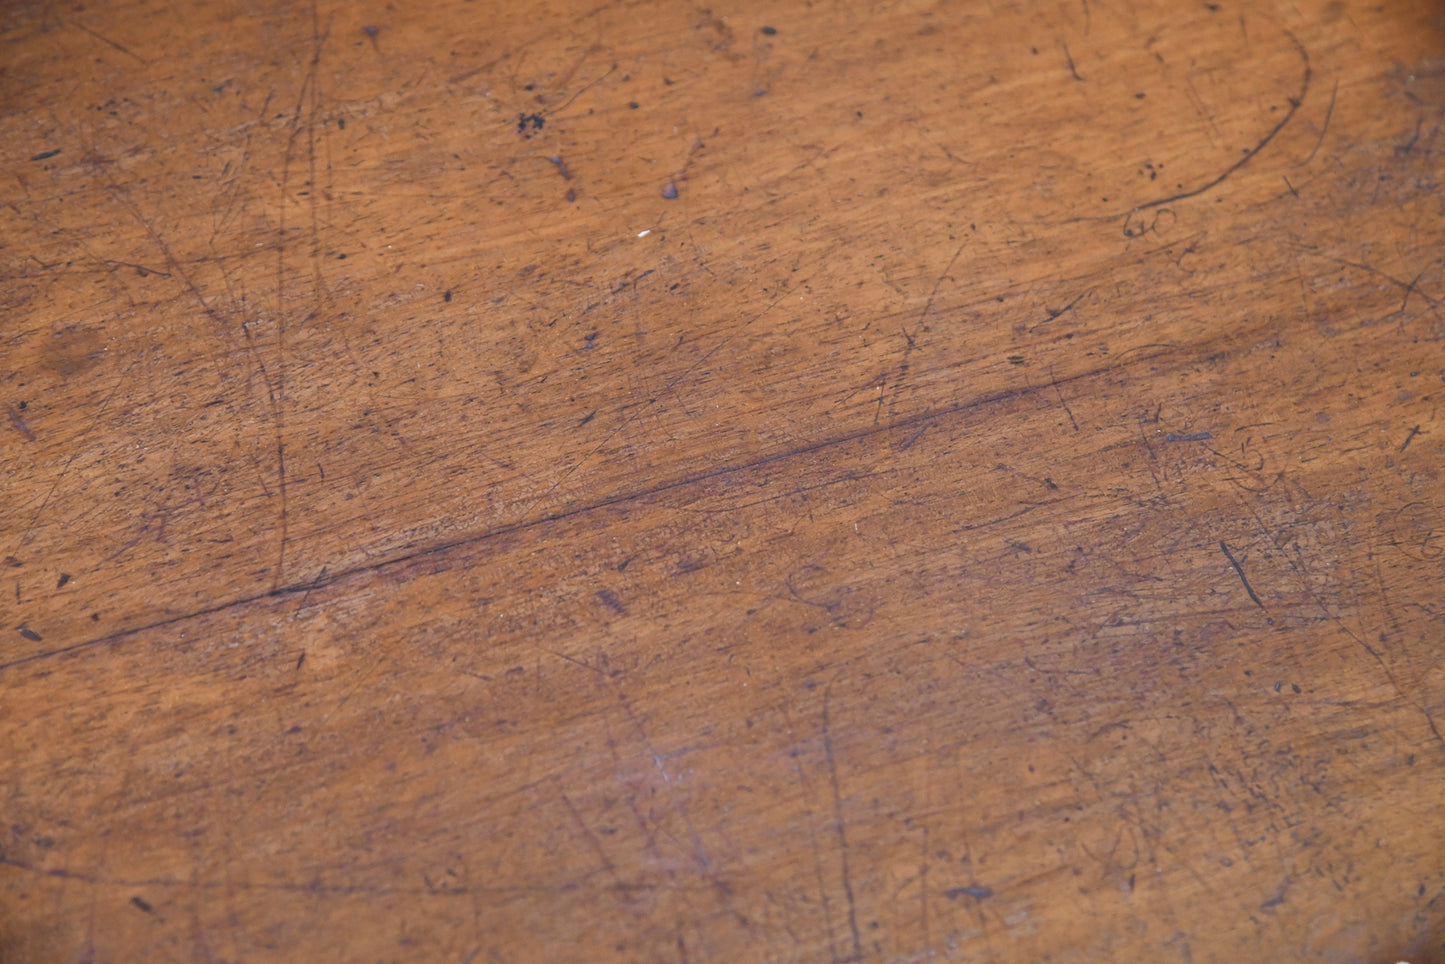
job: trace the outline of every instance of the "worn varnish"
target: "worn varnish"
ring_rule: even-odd
[[[661,2],[190,3],[19,3],[0,10],[0,405],[0,960],[461,961],[1445,960],[1445,424],[1445,8],[1430,2],[741,3],[722,9]]]

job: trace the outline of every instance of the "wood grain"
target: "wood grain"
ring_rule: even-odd
[[[98,7],[21,1],[0,9],[0,405],[0,960],[684,961],[1161,960],[1445,961],[1445,444],[1437,410],[1445,393],[1445,16],[1438,3],[850,2],[712,7],[636,2],[125,2]]]

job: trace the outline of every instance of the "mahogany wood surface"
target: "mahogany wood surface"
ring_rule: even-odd
[[[1438,1],[740,0],[725,6],[642,0],[10,1],[0,13],[0,961],[804,962],[1445,960],[1445,202],[1445,6]]]

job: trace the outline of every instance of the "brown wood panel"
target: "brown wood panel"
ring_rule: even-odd
[[[36,960],[1436,960],[1445,958],[1445,499],[1438,408],[1445,389],[1445,13],[1437,3],[744,3],[725,9],[665,3],[131,3],[96,7],[17,2],[0,11],[0,405],[0,960]]]

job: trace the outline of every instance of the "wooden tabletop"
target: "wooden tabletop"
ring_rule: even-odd
[[[1436,0],[990,3],[982,0],[741,0],[723,8],[650,0],[15,3],[0,15],[0,959],[9,962],[194,961],[1445,961],[1445,10]]]

